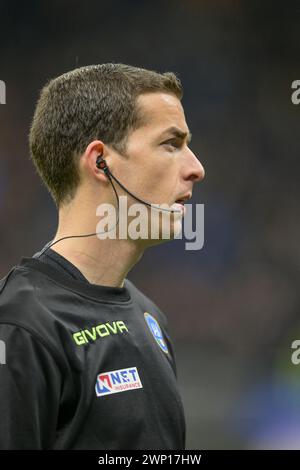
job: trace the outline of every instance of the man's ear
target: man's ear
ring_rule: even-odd
[[[97,168],[96,161],[100,154],[105,159],[108,155],[108,150],[104,143],[100,140],[96,140],[91,142],[87,147],[80,160],[81,171],[85,174],[94,175],[95,178],[99,180],[99,179],[104,183],[109,182],[107,175],[101,169]]]

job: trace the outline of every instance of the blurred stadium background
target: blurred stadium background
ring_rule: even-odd
[[[7,85],[7,105],[0,105],[0,278],[23,256],[30,256],[54,236],[57,219],[54,204],[35,173],[29,158],[27,136],[38,92],[47,80],[79,66],[107,62],[121,62],[162,71],[175,71],[184,84],[184,105],[188,124],[193,134],[192,148],[206,168],[206,179],[195,188],[193,202],[205,203],[205,245],[201,251],[186,251],[180,240],[151,249],[129,275],[130,279],[157,303],[167,315],[176,350],[179,385],[182,393],[187,419],[187,448],[194,449],[300,448],[300,366],[291,364],[291,342],[300,337],[299,280],[300,273],[299,168],[300,133],[299,128],[300,107],[291,103],[291,82],[300,78],[300,2],[218,0],[130,1],[78,1],[20,2],[3,0],[0,4],[0,77]]]

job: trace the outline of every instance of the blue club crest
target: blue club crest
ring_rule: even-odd
[[[165,341],[160,327],[156,319],[152,316],[149,313],[145,312],[144,317],[151,332],[160,348],[166,353],[168,353],[168,349]]]

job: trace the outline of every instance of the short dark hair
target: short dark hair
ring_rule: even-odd
[[[121,153],[125,153],[126,145],[126,139],[130,131],[141,126],[144,119],[136,105],[136,100],[139,95],[150,92],[165,92],[173,94],[180,99],[182,98],[182,87],[180,81],[173,72],[160,73],[123,64],[109,63],[82,67],[71,71],[49,81],[42,90],[35,111],[29,137],[31,157],[38,172],[51,194],[58,208],[64,202],[70,202],[75,195],[80,179],[78,164],[79,157],[91,141],[99,139]]]

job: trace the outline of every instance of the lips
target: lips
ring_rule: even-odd
[[[175,201],[176,203],[184,205],[184,204],[187,200],[191,199],[192,196],[191,193],[187,193],[187,194],[182,196]]]

